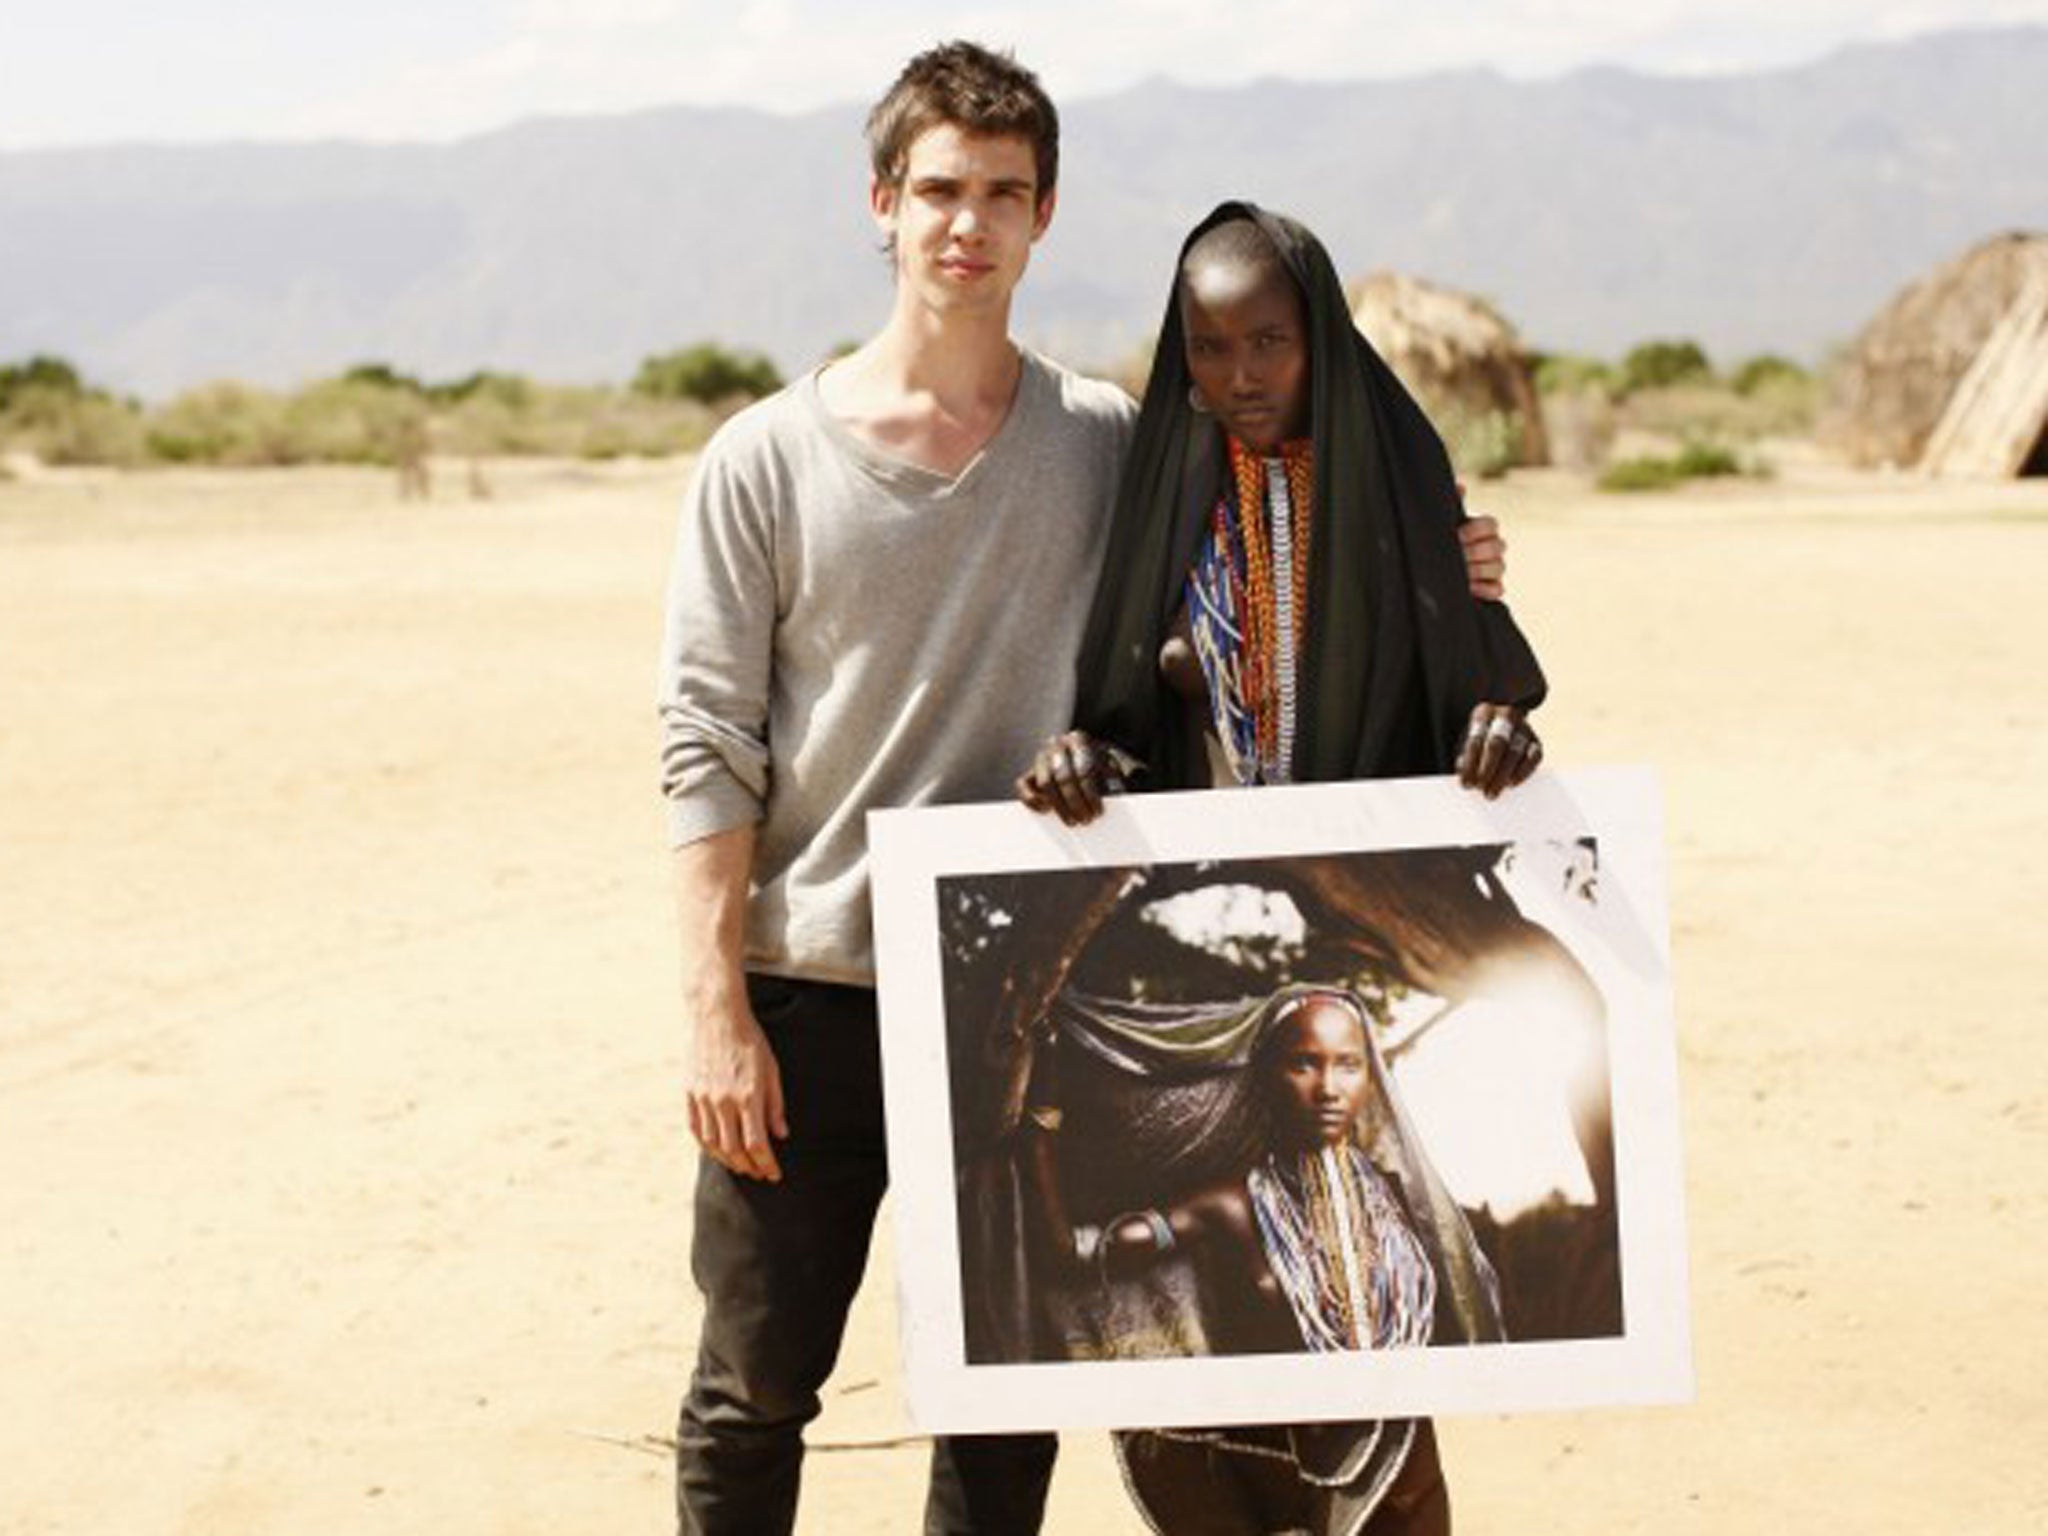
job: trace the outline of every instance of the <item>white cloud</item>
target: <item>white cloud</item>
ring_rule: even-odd
[[[342,134],[386,139],[453,136],[538,113],[619,111],[666,103],[740,103],[787,111],[873,98],[912,52],[944,37],[968,36],[1015,48],[1063,100],[1115,90],[1154,74],[1202,84],[1232,84],[1272,75],[1312,79],[1383,77],[1479,65],[1530,77],[1603,61],[1662,71],[1705,71],[1791,64],[1849,41],[1888,39],[1945,26],[2048,22],[2047,0],[1644,0],[1622,8],[1603,0],[1473,0],[1437,8],[1370,0],[1043,0],[958,6],[890,0],[855,5],[808,0],[462,0],[428,48],[389,22],[361,26],[346,57],[325,46],[309,8],[294,35],[295,0],[280,0],[265,13],[274,57],[228,70],[220,62],[246,30],[212,2],[152,42],[151,66],[125,81],[119,102],[122,131],[160,137],[227,131],[264,137]],[[75,37],[57,46],[48,30],[9,35],[10,62],[20,79],[38,83],[33,138],[78,143],[106,136],[110,119],[94,83],[108,72]],[[97,74],[64,83],[90,65]],[[112,0],[80,0],[88,11]]]
[[[522,27],[547,31],[603,32],[625,27],[645,26],[684,19],[688,9],[683,0],[527,0],[519,17]]]

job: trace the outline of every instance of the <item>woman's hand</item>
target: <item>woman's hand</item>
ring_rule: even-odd
[[[1481,703],[1474,707],[1458,756],[1457,773],[1461,783],[1492,798],[1526,780],[1541,761],[1542,745],[1519,708],[1505,704]]]
[[[1055,813],[1067,826],[1083,825],[1102,815],[1104,796],[1113,790],[1121,790],[1129,761],[1122,753],[1080,731],[1070,731],[1050,738],[1015,786],[1018,797],[1033,811]]]
[[[1503,597],[1507,547],[1496,519],[1487,515],[1469,516],[1457,526],[1458,536],[1465,561],[1470,593],[1476,600],[1497,601]]]

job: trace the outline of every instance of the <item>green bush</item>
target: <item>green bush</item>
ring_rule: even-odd
[[[381,362],[370,362],[353,366],[340,376],[342,382],[375,386],[423,395],[427,388],[417,377],[399,373],[389,365]]]
[[[1670,489],[1690,479],[1730,477],[1744,475],[1762,477],[1770,472],[1761,461],[1747,465],[1725,446],[1702,440],[1687,441],[1676,455],[1667,457],[1643,456],[1616,461],[1608,466],[1595,481],[1599,490],[1617,492],[1658,491]]]
[[[97,390],[75,390],[61,383],[40,382],[14,387],[0,416],[0,444],[23,447],[48,464],[128,467],[144,462],[148,455],[140,415],[134,407]]]
[[[37,354],[18,364],[0,365],[0,413],[10,412],[18,395],[31,391],[58,396],[76,397],[89,393],[76,368],[64,359],[46,354]]]
[[[1810,431],[1824,392],[1819,380],[1777,378],[1762,383],[1751,396],[1740,395],[1730,386],[1712,383],[1693,383],[1643,391],[1627,398],[1621,405],[1622,425],[1629,430],[1665,436],[1680,441],[1702,440],[1745,444],[1762,438],[1803,434]]]
[[[1465,476],[1485,480],[1498,479],[1519,463],[1523,432],[1519,414],[1492,409],[1484,412],[1446,412],[1441,419],[1442,436],[1456,471]]]
[[[60,424],[82,399],[78,392],[46,383],[17,384],[7,393],[5,405],[0,407],[0,431],[11,440],[26,442]]]
[[[487,389],[476,390],[440,416],[442,445],[449,451],[473,456],[542,454],[562,451],[554,429],[556,413],[539,406],[537,392],[512,397]]]
[[[458,404],[480,397],[491,399],[513,409],[523,409],[532,403],[535,390],[533,383],[522,375],[480,369],[459,379],[426,385],[424,391],[428,399],[443,405]]]
[[[289,457],[282,461],[392,465],[425,453],[428,444],[427,409],[422,396],[404,384],[385,383],[353,369],[348,376],[311,385],[284,399],[278,442]]]
[[[1793,361],[1775,354],[1761,354],[1745,360],[1735,372],[1730,382],[1736,392],[1746,397],[1753,396],[1767,387],[1779,384],[1802,385],[1810,381],[1809,373]]]
[[[41,353],[19,363],[0,366],[0,446],[22,447],[49,464],[132,466],[148,457],[138,406],[87,384],[73,365],[61,358]]]
[[[1682,483],[1686,477],[1675,459],[1645,456],[1614,461],[1602,472],[1595,482],[1598,489],[1609,492],[1660,491],[1670,489]]]
[[[773,365],[764,355],[750,352],[733,352],[708,341],[671,353],[650,356],[643,361],[632,383],[633,392],[659,399],[690,399],[710,407],[737,399],[758,399],[782,387],[782,380]]]
[[[1740,475],[1744,471],[1735,454],[1727,448],[1701,441],[1687,442],[1672,462],[1683,478],[1708,478]]]
[[[1711,369],[1704,351],[1691,340],[1660,339],[1641,343],[1627,354],[1622,364],[1622,383],[1627,393],[1691,382],[1703,382],[1711,378]]]
[[[39,457],[47,463],[61,465],[99,465],[131,469],[144,463],[148,457],[141,415],[130,405],[94,391],[75,398],[71,409],[34,444]]]
[[[365,371],[354,370],[348,375],[312,384],[285,396],[227,381],[182,393],[148,416],[145,439],[150,455],[167,463],[239,466],[285,466],[308,463],[392,464],[425,451],[429,414],[424,400],[405,386],[383,383]]]
[[[150,454],[167,462],[236,465],[286,464],[298,461],[287,449],[282,401],[272,393],[235,382],[217,382],[183,392],[152,413],[146,421],[146,440]]]
[[[694,450],[708,438],[719,417],[713,409],[690,399],[661,399],[604,386],[545,386],[518,380],[516,391],[488,383],[436,418],[436,442],[445,451],[467,455],[534,454],[600,459],[627,456],[662,456]]]
[[[1545,395],[1561,394],[1596,393],[1611,399],[1621,392],[1619,376],[1613,366],[1603,360],[1585,355],[1560,353],[1540,355],[1535,361],[1534,380],[1539,393]]]
[[[310,463],[396,465],[431,451],[476,457],[505,454],[575,457],[666,456],[700,448],[720,419],[720,410],[689,397],[661,398],[612,386],[546,386],[515,375],[483,371],[443,384],[424,385],[381,364],[365,364],[285,394],[226,381],[191,389],[148,411],[77,383],[75,372],[52,358],[6,369],[7,404],[0,412],[0,448],[21,446],[50,464],[285,466]]]
[[[607,459],[627,456],[658,457],[701,448],[719,418],[712,408],[694,400],[663,400],[605,391],[594,400],[585,415],[573,450],[586,459]]]

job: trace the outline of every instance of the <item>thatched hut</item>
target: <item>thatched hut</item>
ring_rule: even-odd
[[[1456,450],[1461,437],[1505,433],[1508,462],[1540,466],[1550,459],[1531,358],[1512,326],[1482,299],[1394,272],[1380,270],[1351,285],[1347,291],[1354,321],[1425,408]]]
[[[1996,479],[2048,475],[2048,266],[2036,273],[1994,330],[1957,387],[1922,456],[1921,468],[1932,475]]]
[[[1866,326],[1835,377],[1830,405],[1819,426],[1820,438],[1861,466],[1918,466],[1943,474],[2008,476],[2048,472],[2048,269],[2048,234],[2008,233],[1983,242],[1903,290]]]

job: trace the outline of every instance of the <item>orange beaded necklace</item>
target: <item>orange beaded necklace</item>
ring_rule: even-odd
[[[1233,438],[1228,440],[1233,485],[1218,501],[1211,518],[1215,551],[1227,560],[1233,607],[1242,632],[1236,658],[1237,703],[1252,719],[1256,764],[1239,763],[1240,776],[1253,771],[1264,782],[1285,782],[1290,776],[1295,720],[1295,680],[1305,635],[1314,487],[1312,442],[1305,439],[1283,443],[1276,458],[1259,455]]]

